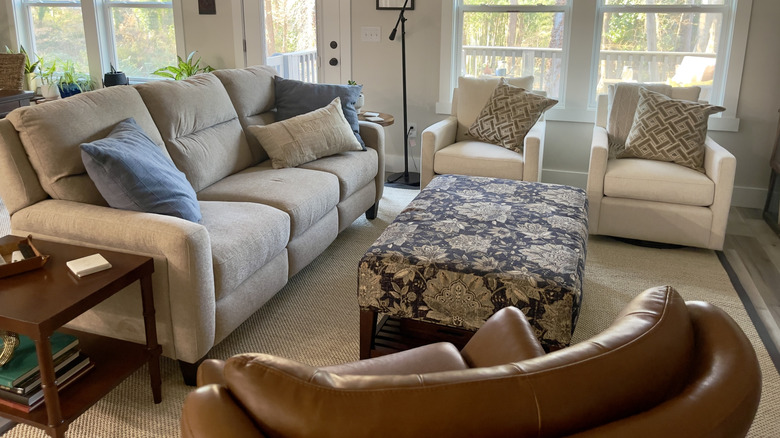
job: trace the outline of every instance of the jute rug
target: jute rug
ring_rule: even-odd
[[[229,337],[211,351],[211,357],[224,358],[243,352],[264,352],[283,356],[314,365],[332,364],[355,360],[358,356],[358,310],[355,299],[357,263],[367,249],[401,209],[416,195],[416,191],[386,188],[377,220],[369,221],[361,218],[341,234],[325,253],[293,278],[287,286]],[[672,284],[687,300],[706,300],[726,310],[741,326],[753,343],[760,361],[764,383],[761,405],[750,433],[751,437],[776,437],[780,428],[780,377],[726,274],[713,251],[692,249],[653,249],[634,246],[607,238],[593,237],[589,239],[583,306],[573,341],[578,342],[604,330],[627,302],[644,289],[658,285]],[[181,408],[184,397],[193,389],[184,385],[176,361],[163,358],[163,403],[153,405],[146,368],[139,370],[70,426],[69,437],[178,437]],[[45,436],[40,430],[19,424],[4,436],[11,437]]]

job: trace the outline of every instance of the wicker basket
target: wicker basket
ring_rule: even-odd
[[[24,73],[26,58],[25,54],[14,54],[0,53],[0,89],[15,90],[24,90]]]

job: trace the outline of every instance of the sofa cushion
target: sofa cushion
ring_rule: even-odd
[[[216,182],[253,164],[253,157],[232,102],[220,80],[212,74],[200,74],[180,81],[159,81],[144,83],[136,86],[159,129],[166,146],[175,164],[186,175],[196,192]]]
[[[332,155],[337,153],[364,149],[355,137],[342,112],[340,98],[336,97],[333,101],[326,106],[307,113],[264,126],[248,126],[249,132],[256,137],[270,157],[274,168],[294,167],[324,157]]]
[[[696,101],[700,93],[700,87],[673,87],[667,84],[649,83],[618,83],[608,86],[608,115],[607,126],[609,150],[609,157],[614,158],[624,149],[626,140],[633,124],[634,117],[639,99],[639,88],[645,88],[673,98],[691,101]]]
[[[354,106],[362,90],[362,86],[355,85],[315,84],[282,78],[277,75],[274,79],[275,89],[277,120],[284,120],[299,115],[304,114],[325,106],[338,96],[341,100],[342,111],[361,147],[365,148],[365,144],[360,136],[357,112]]]
[[[468,129],[474,122],[493,93],[502,78],[498,77],[459,77],[458,82],[456,107],[454,109],[458,122],[458,126],[456,138],[457,141],[462,141],[466,139],[474,139],[468,133]],[[505,78],[510,85],[529,90],[533,89],[533,85],[534,79],[532,75],[525,77],[521,77]]]
[[[269,205],[289,214],[291,223],[290,240],[302,234],[334,208],[339,203],[339,186],[338,179],[329,173],[297,168],[273,169],[269,160],[228,177],[198,193],[198,199],[207,201],[254,202]]]
[[[345,152],[316,160],[299,166],[301,168],[309,169],[327,172],[333,174],[338,178],[340,187],[340,200],[342,201],[346,199],[370,182],[373,182],[378,170],[378,160],[376,150],[369,148],[365,151],[355,151]]]
[[[704,104],[669,98],[665,95],[642,88],[639,91],[640,96],[632,126],[627,138],[624,150],[618,154],[618,158],[633,157],[672,162],[703,172],[705,149],[704,144],[707,134],[708,117],[712,114],[725,111],[723,107],[714,105]]]
[[[502,146],[522,154],[525,136],[539,119],[544,111],[557,104],[557,100],[528,92],[525,89],[509,85],[503,77],[478,116],[467,132],[477,140]]]
[[[251,125],[264,125],[275,121],[275,113],[271,111],[275,105],[274,77],[277,71],[272,67],[266,66],[252,66],[244,69],[225,69],[215,70],[212,74],[219,78],[231,99],[241,124],[244,129]],[[247,133],[247,139],[249,146],[252,151],[255,163],[268,159],[267,154],[254,136]]]
[[[486,176],[509,179],[522,180],[524,165],[524,159],[522,155],[501,146],[477,141],[460,141],[438,151],[434,163],[434,173],[439,174],[466,174],[472,176]]]
[[[195,193],[185,176],[149,137],[140,128],[134,120],[131,118],[119,123],[106,138],[81,144],[81,155],[88,174],[110,206],[114,208],[170,215],[195,222],[201,221],[201,214]]]
[[[714,201],[715,183],[705,175],[692,169],[672,163],[658,161],[638,159],[614,159],[608,161],[604,182],[604,194],[608,197],[634,199],[694,206],[710,206]]]
[[[139,93],[132,87],[110,87],[43,104],[25,107],[10,113],[8,119],[17,131],[33,168],[36,172],[43,188],[52,198],[101,205],[108,205],[88,175],[81,158],[80,144],[105,138],[119,122],[132,117],[144,131],[161,149],[164,155],[168,156],[162,139]]]
[[[289,215],[277,209],[259,203],[229,202],[216,202],[202,201],[201,206],[203,217],[201,223],[208,231],[211,247],[216,299],[219,300],[228,295],[244,281],[285,249],[289,238],[290,226]]]

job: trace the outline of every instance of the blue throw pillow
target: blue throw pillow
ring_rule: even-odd
[[[183,173],[177,169],[173,163],[143,131],[132,117],[119,123],[106,138],[80,145],[82,159],[88,174],[110,206],[114,208],[170,215],[199,223],[202,217],[195,192]]]
[[[277,113],[277,121],[281,121],[325,107],[338,96],[341,100],[342,110],[345,117],[362,148],[366,149],[365,144],[359,133],[358,116],[354,106],[362,90],[362,85],[315,84],[274,76],[275,102]]]

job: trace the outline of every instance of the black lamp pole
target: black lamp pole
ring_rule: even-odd
[[[400,173],[394,173],[388,176],[387,182],[417,187],[420,185],[420,177],[419,173],[409,171],[408,160],[409,162],[409,138],[407,106],[407,90],[406,67],[405,34],[405,25],[406,19],[404,15],[409,0],[405,0],[403,7],[402,7],[395,27],[388,38],[394,41],[400,23],[401,29],[402,57],[402,84],[403,106],[404,132],[404,172]]]

